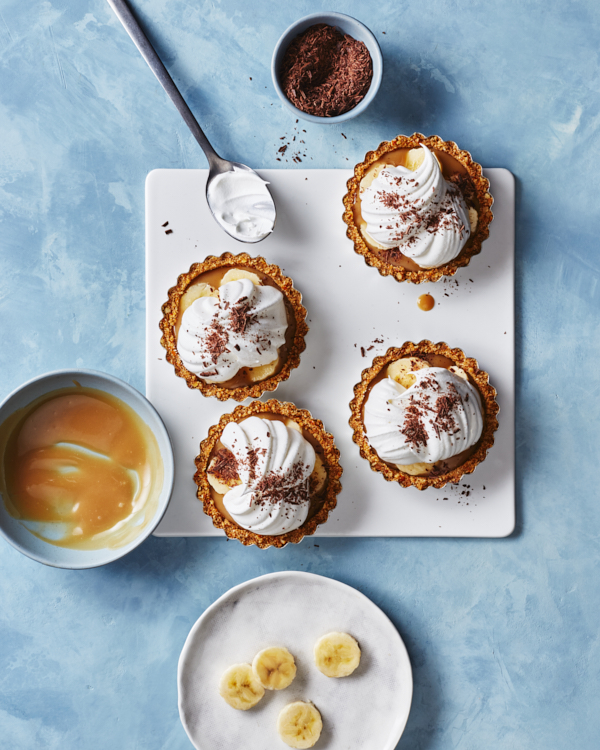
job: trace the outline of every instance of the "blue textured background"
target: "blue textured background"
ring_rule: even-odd
[[[518,529],[509,540],[322,540],[283,550],[261,552],[221,540],[150,540],[124,560],[99,570],[72,572],[45,568],[0,545],[0,747],[9,749],[191,748],[176,714],[176,662],[188,630],[206,606],[235,583],[279,568],[307,570],[338,578],[364,591],[391,616],[405,640],[414,666],[415,696],[401,750],[478,750],[482,748],[594,750],[600,746],[600,637],[598,423],[600,419],[598,226],[600,99],[598,3],[553,0],[322,2],[135,0],[134,7],[215,147],[225,155],[257,167],[295,166],[276,161],[280,138],[306,129],[303,166],[348,167],[382,140],[417,130],[455,140],[486,166],[505,166],[517,176],[518,409],[517,414]],[[144,178],[150,169],[205,167],[204,157],[104,0],[0,0],[0,398],[27,379],[47,370],[76,365],[106,370],[144,390]],[[296,125],[276,99],[270,80],[270,54],[281,32],[299,16],[325,9],[346,12],[363,20],[378,37],[386,64],[381,92],[368,112],[342,126]]]

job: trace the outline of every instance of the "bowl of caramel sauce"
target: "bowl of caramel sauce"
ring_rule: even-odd
[[[152,533],[165,513],[172,491],[174,472],[173,452],[169,436],[160,416],[147,399],[130,385],[110,375],[90,370],[73,369],[47,373],[26,383],[8,396],[0,405],[0,534],[17,549],[34,560],[56,567],[75,569],[95,567],[120,558],[136,547]]]

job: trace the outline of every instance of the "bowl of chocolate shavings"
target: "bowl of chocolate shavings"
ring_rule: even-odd
[[[277,93],[283,104],[296,117],[315,122],[338,123],[355,117],[364,111],[375,97],[381,83],[383,68],[381,51],[375,37],[368,28],[354,18],[343,14],[330,12],[311,14],[292,24],[280,38],[274,50],[271,67],[273,82]]]

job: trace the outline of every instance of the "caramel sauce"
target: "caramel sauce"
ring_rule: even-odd
[[[235,522],[226,509],[223,500],[225,495],[219,493],[209,484],[211,495],[221,515],[230,521],[235,524]],[[311,519],[321,509],[323,502],[323,496],[327,486],[327,481],[322,489],[317,496],[310,498],[310,506],[308,515],[306,520]],[[322,460],[326,468],[327,466],[322,447],[316,438],[306,430],[302,428],[302,435],[313,447],[316,453]],[[260,412],[259,418],[274,420],[289,423],[289,419],[278,414],[267,412]],[[228,450],[224,444],[219,440],[214,447],[209,458],[209,466],[211,460],[219,449],[223,449]]]
[[[263,286],[271,286],[280,290],[278,285],[267,275],[251,267],[235,266],[223,267],[202,273],[189,284],[186,291],[196,285],[202,283],[206,283],[218,290],[221,282],[226,273],[233,268],[244,268],[259,277]],[[287,297],[283,294],[287,320],[287,328],[285,334],[285,343],[278,349],[279,363],[277,369],[268,377],[272,377],[281,371],[287,359],[288,353],[293,343],[296,331],[296,321],[293,308]],[[249,375],[249,367],[242,367],[234,377],[218,384],[224,388],[236,388],[254,384]],[[180,309],[175,327],[175,336],[177,340],[183,314]]]
[[[419,296],[417,304],[420,309],[424,311],[428,311],[432,310],[435,304],[435,300],[430,294],[424,294]]]
[[[422,270],[422,267],[409,257],[403,255],[399,258],[391,258],[388,251],[375,245],[366,233],[366,223],[361,214],[361,201],[359,188],[353,210],[355,222],[367,246],[381,259],[393,266],[399,266],[412,271]],[[387,153],[371,164],[361,181],[361,189],[368,187],[382,168],[386,166],[406,166],[406,158],[410,148],[400,148]],[[430,149],[437,157],[441,165],[444,178],[448,180],[453,174],[468,174],[467,168],[447,152],[436,149]],[[468,250],[472,243],[472,235],[465,245],[458,257]],[[479,206],[477,202],[475,207],[479,213]]]
[[[446,471],[449,471],[463,464],[469,457],[475,453],[479,446],[480,440],[472,446],[448,459],[444,459],[434,464],[436,468],[443,464]],[[417,357],[427,361],[431,367],[438,367],[447,369],[455,364],[452,360],[443,355],[435,353],[417,353],[419,352],[405,355],[406,358],[411,357]],[[387,377],[387,367],[391,362],[384,366],[380,372],[373,379],[369,385],[362,412],[363,423],[364,425],[364,408],[368,399],[370,392],[375,385]],[[479,392],[477,386],[467,372],[470,384]],[[399,469],[400,467],[393,463],[383,462],[392,468]],[[426,473],[421,476],[427,476]]]
[[[163,466],[157,441],[150,429],[130,407],[119,399],[100,390],[78,386],[57,390],[38,399],[12,415],[0,427],[0,449],[1,463],[0,488],[8,511],[39,537],[58,546],[89,549],[123,546],[137,536],[140,530],[154,515],[163,483]]]

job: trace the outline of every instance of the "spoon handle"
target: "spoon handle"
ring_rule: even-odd
[[[222,160],[211,145],[156,52],[135,18],[125,0],[107,0],[125,29],[135,44],[155,76],[174,104],[186,123],[192,134],[203,150],[211,168],[216,167]]]

